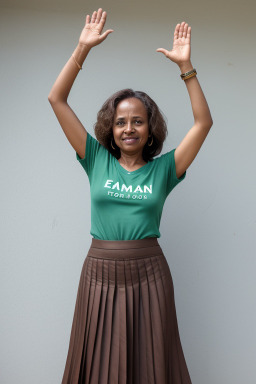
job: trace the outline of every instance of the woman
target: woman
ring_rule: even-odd
[[[178,65],[190,96],[194,117],[194,124],[178,147],[156,158],[161,151],[167,132],[165,122],[157,106],[151,98],[143,92],[128,89],[117,92],[106,101],[99,112],[95,128],[96,140],[85,129],[67,103],[69,93],[75,79],[89,51],[104,40],[113,30],[102,33],[107,14],[100,8],[91,15],[87,15],[85,25],[80,36],[78,45],[54,84],[48,98],[64,132],[76,152],[76,157],[88,175],[91,191],[91,226],[92,242],[82,268],[78,290],[67,358],[62,384],[116,383],[149,384],[192,384],[180,341],[176,314],[172,276],[166,259],[158,242],[160,220],[165,199],[174,187],[185,178],[187,169],[196,156],[212,125],[212,121],[209,109],[190,60],[190,42],[191,28],[184,22],[177,24],[174,34],[173,50],[169,51],[162,48],[156,49]]]

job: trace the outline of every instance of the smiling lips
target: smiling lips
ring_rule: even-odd
[[[129,137],[127,138],[121,139],[127,143],[133,143],[139,138],[135,137]]]

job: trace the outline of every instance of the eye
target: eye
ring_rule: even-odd
[[[123,125],[125,123],[122,121],[117,121],[116,125]]]
[[[138,124],[142,124],[142,121],[140,120],[135,120],[135,123]]]

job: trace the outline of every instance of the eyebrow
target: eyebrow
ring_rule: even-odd
[[[125,118],[123,117],[118,117],[117,120],[125,120]],[[142,117],[140,116],[133,116],[133,118],[141,118],[142,120]]]

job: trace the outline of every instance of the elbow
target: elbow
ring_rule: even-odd
[[[48,95],[48,100],[51,105],[52,103],[52,99],[53,101],[51,94]]]
[[[205,120],[203,124],[202,124],[205,128],[206,129],[210,130],[210,128],[211,128],[213,124],[213,120],[210,114],[206,120]]]
[[[209,129],[212,127],[213,123],[213,121],[210,110],[209,109],[208,123]]]
[[[199,127],[201,130],[206,131],[204,130],[208,131],[210,130],[213,124],[213,121],[211,117],[203,121],[198,121],[196,122],[195,120],[195,125]]]
[[[58,100],[51,95],[48,95],[48,100],[51,105],[52,106],[58,102],[60,100]]]
[[[48,100],[51,105],[61,102],[62,103],[66,103],[67,101],[66,99],[62,99],[62,98],[56,96],[56,94],[54,97],[54,95],[50,93],[48,96]]]
[[[53,99],[53,91],[51,87],[49,94],[48,95],[48,102],[49,100],[50,104]]]
[[[57,94],[55,90],[54,91],[54,87],[53,86],[48,95],[48,100],[50,104],[52,104],[56,103],[58,96],[57,98]]]
[[[213,121],[212,117],[210,117],[209,122],[209,130],[213,125]]]
[[[53,104],[55,102],[54,99],[54,98],[51,94],[51,92],[48,96],[48,100],[50,104]]]

